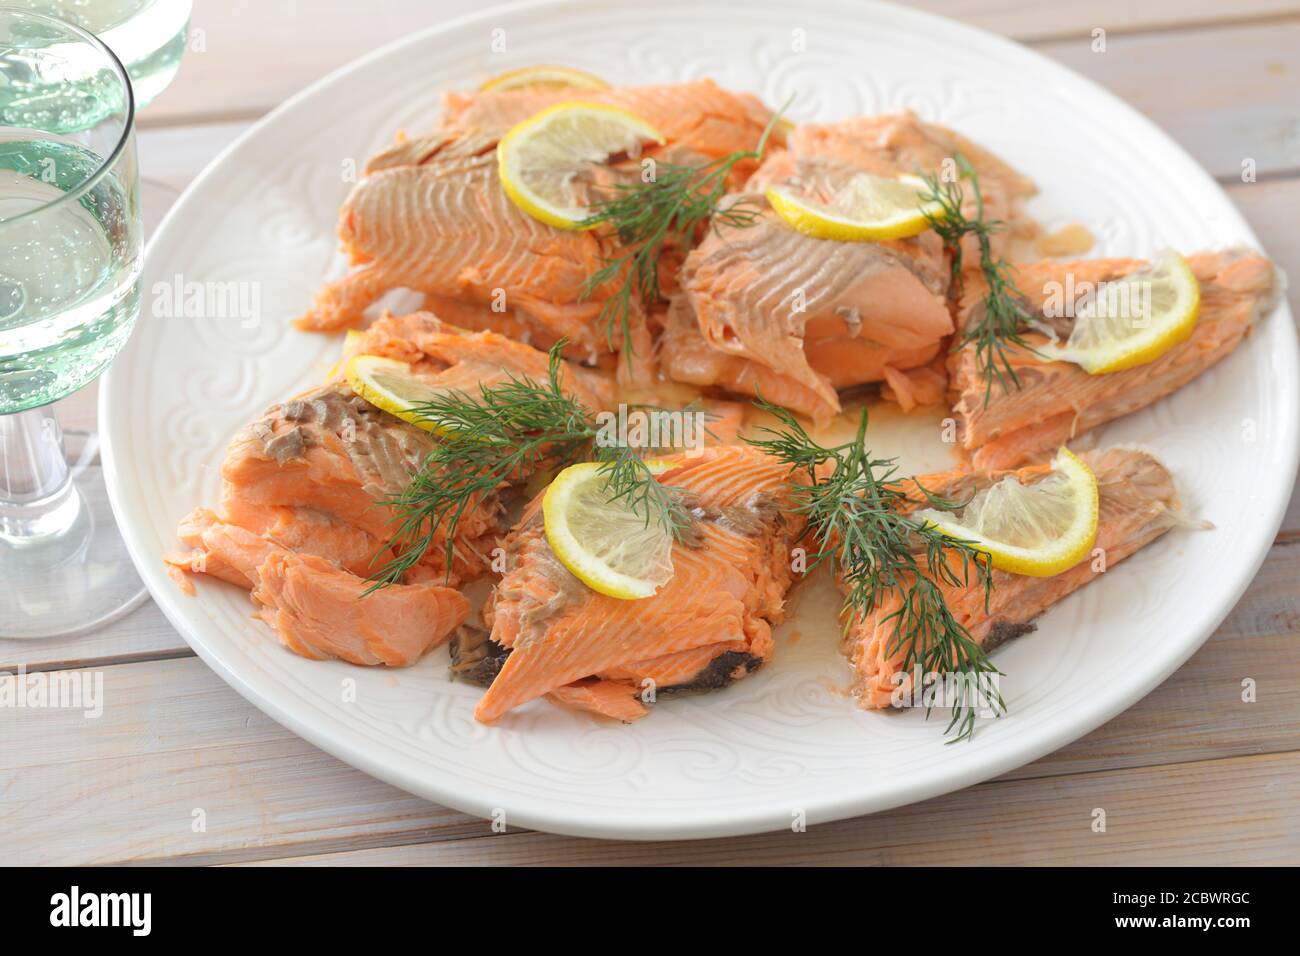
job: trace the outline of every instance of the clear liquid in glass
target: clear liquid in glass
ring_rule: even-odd
[[[0,5],[25,9],[54,16],[99,36],[124,64],[131,78],[137,110],[146,105],[171,82],[179,67],[187,41],[192,0],[0,0]],[[89,113],[102,98],[102,94],[112,86],[113,78],[105,75],[100,89],[87,89],[83,105]],[[34,90],[0,87],[0,114],[5,113],[13,96],[30,98]],[[62,128],[69,130],[83,128],[92,124],[92,116],[70,116]],[[70,47],[69,54],[73,58],[79,54],[78,48]],[[7,125],[22,125],[10,121]]]
[[[83,146],[50,138],[39,139],[20,130],[0,130],[0,415],[44,405],[82,387],[98,376],[126,342],[139,309],[139,216],[132,207],[136,197],[110,172],[83,192],[34,217],[21,215],[81,186],[101,166],[101,159]]]

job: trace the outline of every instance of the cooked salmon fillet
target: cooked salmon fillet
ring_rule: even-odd
[[[1180,521],[1180,503],[1170,472],[1151,454],[1123,447],[1087,452],[1082,456],[1093,470],[1098,480],[1100,512],[1096,545],[1104,554],[1105,566],[1095,565],[1092,554],[1070,570],[1051,577],[1030,577],[994,570],[990,603],[985,611],[984,588],[977,583],[973,572],[968,586],[940,585],[949,609],[975,640],[989,650],[1008,639],[1034,629],[1033,620],[1057,602],[1163,534]],[[899,599],[895,596],[862,620],[851,622],[842,647],[857,675],[856,695],[863,708],[889,708],[894,691],[910,687],[911,675],[901,673],[906,649],[894,647]],[[948,473],[918,477],[919,484],[936,494],[960,500],[1012,473],[1026,485],[1049,471],[1050,465],[1034,465],[1015,471],[981,475],[964,466]]]
[[[958,154],[965,158],[978,174],[986,219],[1002,221],[1004,228],[991,235],[995,254],[1003,254],[1022,218],[1020,203],[1037,192],[1035,184],[992,153],[952,129],[923,121],[911,110],[898,113],[856,117],[836,122],[799,124],[788,137],[788,151],[774,151],[746,186],[756,192],[772,185],[783,185],[812,196],[826,198],[846,176],[858,171],[889,178],[903,173],[943,175]],[[963,246],[963,263],[968,268],[978,267],[977,246],[974,237],[967,237]],[[968,185],[964,190],[964,212],[974,217],[975,199]]]
[[[432,449],[435,437],[370,405],[342,384],[328,384],[272,407],[264,416],[241,431],[232,442],[222,466],[223,489],[220,513],[225,520],[261,533],[273,530],[271,516],[280,517],[283,509],[329,516],[334,524],[364,535],[372,557],[392,557],[381,548],[391,535],[395,513],[380,502],[399,495]],[[500,501],[492,495],[461,520],[451,573],[453,581],[476,577],[486,564],[483,555],[499,531]],[[297,550],[332,559],[338,554],[334,535],[322,540],[298,542]],[[444,542],[438,541],[425,555],[423,566],[433,575],[446,577]],[[291,523],[302,520],[294,513]]]
[[[296,322],[302,329],[329,330],[361,325],[366,310],[390,290],[404,288],[425,294],[425,305],[459,326],[495,330],[545,349],[563,336],[572,354],[590,362],[610,352],[608,336],[597,320],[615,284],[582,295],[587,279],[623,250],[617,236],[603,230],[562,230],[533,219],[510,202],[498,178],[495,148],[500,134],[541,107],[573,96],[515,90],[452,100],[447,128],[417,139],[404,139],[372,158],[339,215],[339,238],[357,270],[320,291],[312,308]],[[627,106],[657,125],[669,142],[651,152],[679,163],[755,147],[771,112],[754,98],[725,92],[707,80],[675,86],[611,89],[581,98]],[[639,162],[630,161],[607,170],[594,166],[590,177],[579,177],[578,189],[640,177]],[[633,325],[645,322],[638,307]]]
[[[337,657],[360,664],[408,664],[463,623],[469,606],[453,587],[485,573],[505,509],[498,493],[489,494],[461,516],[454,543],[452,568],[446,568],[446,539],[438,536],[403,582],[362,597],[374,570],[396,555],[384,546],[393,532],[394,512],[383,502],[400,494],[433,448],[437,437],[366,403],[337,379],[274,406],[235,436],[223,461],[221,513],[199,508],[183,519],[178,533],[187,550],[167,558],[177,571],[205,573],[251,590],[261,614],[288,647],[309,657]],[[490,332],[469,333],[449,327],[428,312],[401,316],[385,315],[350,345],[349,354],[375,354],[405,362],[430,385],[476,395],[480,386],[515,376],[544,381],[549,371],[546,354]],[[613,401],[606,377],[561,363],[560,387],[594,412]]]
[[[499,136],[518,123],[559,102],[578,101],[622,107],[645,120],[669,141],[712,160],[737,151],[753,149],[774,112],[753,95],[727,91],[708,78],[678,84],[616,87],[604,90],[528,89],[444,94],[444,127],[455,129],[471,129]],[[774,130],[775,144],[783,142],[784,130]],[[742,165],[735,172],[743,177],[754,168]]]
[[[507,570],[485,611],[494,644],[509,651],[474,714],[478,720],[491,723],[521,704],[557,690],[566,703],[606,706],[611,696],[639,699],[649,685],[659,694],[688,686],[719,686],[754,669],[771,655],[773,626],[782,619],[784,599],[792,580],[790,547],[802,530],[803,520],[790,512],[787,465],[748,446],[710,447],[697,456],[675,456],[676,467],[659,478],[666,484],[683,489],[697,518],[687,542],[673,545],[674,575],[654,597],[636,601],[620,600],[589,590],[560,563],[548,544],[537,499],[505,542]],[[592,689],[591,678],[622,687]],[[577,682],[584,693],[559,690]]]
[[[883,379],[886,364],[907,369],[933,360],[953,326],[944,300],[948,277],[940,240],[932,234],[896,243],[851,243],[813,238],[794,231],[769,211],[745,229],[723,227],[708,236],[688,257],[681,277],[682,291],[671,305],[669,325],[677,334],[662,349],[665,370],[672,379],[698,385],[716,385],[745,394],[758,394],[823,423],[840,410],[837,389]],[[770,392],[762,391],[765,380],[776,387]]]
[[[355,186],[340,213],[339,237],[357,270],[321,289],[311,310],[297,321],[298,327],[325,331],[360,325],[368,308],[393,289],[406,288],[434,298],[425,304],[443,311],[446,300],[464,304],[452,320],[459,325],[488,325],[494,313],[510,321],[542,347],[563,336],[591,355],[604,350],[594,323],[604,303],[598,294],[583,302],[581,293],[588,276],[600,269],[608,252],[594,232],[561,230],[533,219],[510,202],[498,180],[494,138],[470,133],[445,136],[418,164],[385,166],[368,173]],[[472,141],[471,151],[459,137]]]
[[[645,716],[649,709],[640,701],[637,689],[624,682],[589,679],[553,689],[546,696],[555,702],[594,714],[628,723]]]
[[[396,585],[366,594],[371,582],[341,571],[331,562],[315,556],[282,552],[272,554],[258,569],[259,584],[251,594],[260,616],[272,626],[288,648],[306,657],[319,659],[336,658],[360,665],[406,666],[416,661],[426,650],[441,643],[469,615],[469,601],[454,588],[428,583]]]
[[[952,270],[939,235],[929,231],[908,239],[877,242],[843,242],[806,236],[789,227],[769,209],[761,191],[774,184],[825,203],[856,174],[938,173],[959,148],[980,173],[988,210],[1011,210],[1034,187],[996,159],[954,133],[905,114],[861,118],[834,124],[804,124],[790,133],[788,147],[769,156],[734,200],[761,210],[757,221],[741,228],[720,223],[687,257],[680,280],[682,289],[670,308],[661,350],[664,370],[674,380],[764,397],[823,423],[840,410],[838,390],[870,382],[888,381],[892,395],[907,407],[941,398],[931,370],[914,382],[905,371],[931,365],[953,328],[946,298]]]
[[[492,331],[468,332],[442,320],[432,313],[424,311],[400,316],[385,314],[369,326],[349,349],[349,354],[370,354],[405,362],[429,384],[474,396],[483,387],[525,377],[537,383],[546,383],[549,373],[549,356],[544,352]],[[562,361],[560,365],[560,382],[562,390],[594,413],[614,405],[614,383],[606,373]]]
[[[705,444],[714,444],[725,445],[738,443],[749,409],[747,404],[717,399],[707,398],[695,403],[705,416]]]
[[[257,568],[274,548],[327,557],[341,569],[363,577],[370,573],[378,542],[370,533],[325,511],[306,507],[284,506],[236,508],[244,524],[231,523],[207,508],[195,508],[181,522],[176,533],[188,551],[166,558],[173,566],[219,578],[249,590],[257,585]]]
[[[697,318],[685,298],[679,295],[674,297],[667,312],[663,331],[658,343],[660,364],[664,373],[674,381],[702,387],[717,387],[738,395],[761,395],[765,400],[810,416],[826,416],[831,408],[816,388],[755,361],[711,347],[701,333]]]
[[[979,470],[1006,469],[1055,451],[1058,446],[1092,428],[1145,407],[1180,388],[1233,351],[1241,343],[1255,322],[1274,307],[1281,291],[1277,270],[1269,260],[1253,251],[1236,249],[1195,254],[1186,259],[1201,285],[1200,316],[1191,337],[1148,364],[1104,375],[1090,375],[1074,363],[1045,361],[1025,349],[1011,347],[1010,357],[1022,387],[1005,392],[996,383],[985,405],[985,383],[976,366],[974,346],[967,346],[950,356],[950,394],[963,448]],[[1066,262],[1049,261],[1018,266],[1014,279],[1031,313],[1041,317],[1053,290],[1116,279],[1145,264],[1137,259],[1101,259]],[[959,323],[964,327],[978,316],[986,287],[973,275],[964,290]],[[1051,322],[1061,338],[1068,337],[1070,319],[1052,318]],[[1024,337],[1031,348],[1049,341],[1041,332],[1030,332]]]
[[[360,665],[406,666],[417,660],[426,650],[443,642],[468,617],[469,603],[457,589],[433,583],[398,584],[363,597],[371,582],[347,569],[341,561],[293,551],[271,534],[259,533],[220,520],[213,512],[198,508],[182,523],[181,536],[191,551],[170,559],[187,570],[204,572],[252,590],[251,597],[259,615],[288,649],[313,660],[336,658]]]
[[[371,584],[366,576],[395,554],[384,548],[393,514],[378,501],[399,493],[432,447],[432,436],[363,402],[344,385],[329,384],[274,407],[235,437],[224,461],[221,514],[198,508],[182,521],[178,533],[186,550],[165,558],[178,571],[210,575],[248,589],[259,614],[286,647],[312,659],[337,658],[358,664],[404,666],[446,639],[468,616],[469,604],[452,584],[482,574],[500,527],[501,504],[495,495],[478,505],[459,527],[451,576],[446,573],[444,544],[436,543],[402,583],[362,597]]]
[[[648,714],[648,689],[653,688],[653,699],[724,688],[762,665],[766,659],[753,653],[750,641],[738,640],[707,645],[609,669],[599,677],[584,679],[549,692],[548,697],[568,706],[628,722]],[[470,626],[461,626],[450,643],[453,675],[485,687],[489,686],[510,654],[510,649],[495,642],[486,631]]]

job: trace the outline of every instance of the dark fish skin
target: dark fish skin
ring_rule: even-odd
[[[751,675],[761,667],[764,662],[762,658],[740,651],[726,651],[717,655],[690,681],[662,688],[657,691],[658,696],[665,696],[723,689],[742,677]],[[742,672],[737,676],[737,670],[742,668]]]
[[[750,446],[727,445],[667,457],[669,468],[660,479],[695,501],[699,539],[672,543],[673,574],[652,597],[629,602],[585,588],[568,594],[570,572],[559,562],[536,518],[542,505],[536,498],[504,543],[507,571],[483,612],[497,642],[513,649],[474,713],[479,722],[491,723],[518,706],[556,690],[577,705],[617,703],[648,679],[657,689],[706,689],[720,686],[752,669],[751,660],[721,656],[730,650],[766,660],[775,646],[771,630],[783,620],[785,597],[794,579],[788,550],[803,530],[801,516],[793,511],[790,466]],[[584,702],[576,692],[585,691],[592,699]]]
[[[455,678],[485,687],[491,684],[510,653],[510,649],[492,640],[487,630],[467,624],[459,627],[449,642],[452,674]],[[657,695],[668,696],[724,689],[740,677],[752,674],[764,663],[762,658],[739,651],[725,651],[714,658],[690,681],[658,689]]]
[[[264,454],[281,465],[302,457],[306,449],[322,444],[326,436],[333,436],[347,453],[366,487],[376,498],[400,493],[433,446],[434,440],[430,434],[400,421],[370,404],[343,385],[329,384],[272,407],[246,430],[261,441]],[[276,429],[277,420],[290,424]]]
[[[470,624],[459,626],[449,642],[452,676],[483,687],[490,686],[511,650],[492,640],[487,630]]]
[[[985,638],[983,646],[986,651],[990,651],[1013,639],[1036,630],[1037,624],[1032,622],[1020,623],[998,620],[993,623],[989,635]]]
[[[1117,447],[1086,452],[1081,456],[1097,477],[1099,513],[1095,548],[1106,557],[1103,565],[1091,554],[1067,570],[1049,577],[1026,576],[994,569],[990,594],[975,580],[940,584],[943,597],[956,621],[966,629],[973,641],[988,650],[1033,630],[1039,615],[1182,522],[1181,506],[1173,476],[1157,458],[1136,448]],[[859,675],[855,696],[868,710],[890,707],[906,655],[896,640],[898,596],[893,593],[872,612],[852,621],[841,647]],[[966,463],[947,473],[917,477],[917,483],[932,493],[958,499],[1003,477],[1005,473],[977,473]],[[1010,472],[1023,482],[1032,482],[1050,470],[1045,464]],[[904,684],[911,678],[902,673]]]

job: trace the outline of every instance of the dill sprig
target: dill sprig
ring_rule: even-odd
[[[689,245],[700,225],[708,222],[715,231],[724,226],[743,228],[752,225],[762,212],[754,202],[741,198],[724,205],[730,173],[739,162],[762,159],[770,136],[790,101],[770,119],[754,149],[733,152],[704,164],[692,165],[657,162],[651,181],[616,184],[613,197],[593,203],[591,213],[580,225],[588,228],[606,224],[628,251],[610,260],[584,282],[582,299],[608,283],[619,282],[599,315],[610,349],[614,351],[616,329],[630,361],[632,356],[630,329],[632,311],[637,303],[647,307],[660,298],[659,259],[667,244]]]
[[[497,488],[546,468],[563,467],[578,461],[601,461],[610,500],[623,500],[634,512],[658,523],[678,540],[692,520],[676,489],[659,483],[636,448],[597,443],[598,428],[591,411],[560,389],[562,339],[550,350],[547,382],[541,384],[526,376],[510,375],[504,382],[481,384],[477,395],[453,390],[413,405],[412,412],[431,424],[439,440],[403,492],[380,503],[394,510],[397,525],[385,548],[396,554],[371,575],[373,589],[400,582],[433,545],[440,532],[445,538],[447,574],[451,575],[456,530],[461,520]]]
[[[956,732],[955,740],[971,738],[981,695],[999,713],[1006,708],[990,678],[998,672],[983,649],[948,609],[942,586],[967,586],[973,579],[983,588],[986,611],[992,586],[990,557],[970,542],[949,535],[907,514],[906,507],[916,502],[903,487],[909,480],[930,507],[951,512],[965,505],[929,492],[914,478],[900,479],[895,459],[875,459],[865,447],[869,413],[864,408],[854,440],[828,447],[815,441],[789,411],[761,400],[755,403],[778,419],[782,427],[761,429],[771,437],[746,440],[789,465],[796,477],[789,484],[796,511],[807,518],[807,531],[818,544],[809,567],[825,562],[847,587],[843,611],[846,629],[882,605],[890,596],[898,596],[900,606],[884,619],[897,621],[887,655],[903,652],[902,672],[919,668],[922,674],[965,674],[974,682],[976,693],[963,693],[953,703],[952,716],[944,734]]]
[[[1020,387],[1020,381],[1010,359],[1011,346],[1031,349],[1020,333],[1032,320],[1025,302],[1012,281],[1010,263],[992,254],[990,236],[1005,225],[999,220],[987,220],[978,175],[966,158],[958,153],[956,157],[958,172],[957,180],[941,182],[937,175],[924,175],[929,191],[922,196],[923,205],[939,204],[939,212],[925,212],[930,226],[942,239],[951,256],[952,286],[955,295],[959,295],[963,256],[961,241],[966,235],[975,235],[979,251],[980,268],[988,288],[982,303],[982,314],[961,332],[956,348],[974,343],[976,369],[985,382],[984,404],[987,408],[995,381],[1007,393]],[[975,219],[969,219],[963,211],[964,192],[961,180],[968,181],[975,201]]]

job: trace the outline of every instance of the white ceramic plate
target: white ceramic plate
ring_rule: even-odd
[[[261,320],[162,318],[147,306],[136,335],[103,384],[101,428],[112,502],[141,574],[165,613],[207,663],[251,702],[296,733],[366,772],[435,801],[483,816],[503,810],[508,825],[606,837],[678,838],[783,829],[799,811],[814,823],[888,808],[970,785],[1035,759],[1086,733],[1150,692],[1202,643],[1238,599],[1271,544],[1292,487],[1297,457],[1297,348],[1291,318],[1284,305],[1230,358],[1172,398],[1105,429],[1104,442],[1142,442],[1175,470],[1189,503],[1216,530],[1170,535],[1044,615],[1038,632],[998,651],[1010,716],[983,725],[972,743],[945,747],[940,727],[919,714],[862,713],[838,690],[848,683],[831,620],[800,624],[797,643],[786,628],[770,668],[721,693],[667,702],[635,726],[606,726],[538,701],[490,729],[470,718],[478,689],[447,681],[445,649],[402,671],[306,661],[282,649],[251,615],[247,594],[212,581],[199,582],[197,597],[184,597],[164,574],[160,555],[175,547],[176,520],[194,506],[218,501],[218,465],[229,436],[264,407],[318,378],[337,352],[338,339],[292,332],[286,321],[306,307],[325,273],[339,270],[333,222],[349,187],[344,174],[398,130],[431,127],[442,89],[465,89],[506,68],[540,62],[566,62],[622,83],[661,83],[705,76],[779,104],[795,93],[794,119],[828,119],[905,108],[953,126],[1012,161],[1043,187],[1030,211],[1049,225],[1081,220],[1099,239],[1098,254],[1143,254],[1164,246],[1189,250],[1257,240],[1220,189],[1183,151],[1136,112],[1071,72],[1005,40],[934,17],[875,3],[657,0],[651,4],[585,1],[506,8],[432,29],[367,57],[317,84],[268,116],[213,163],[179,201],[151,244],[144,273],[147,304],[157,283],[246,281],[259,291]],[[343,703],[343,683],[356,681],[356,703]]]

